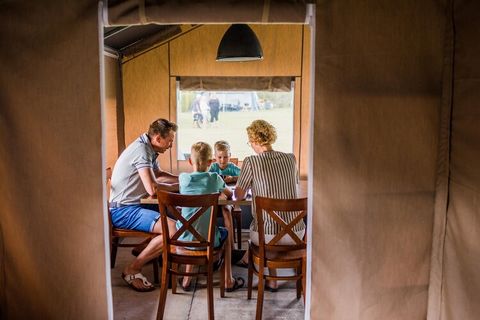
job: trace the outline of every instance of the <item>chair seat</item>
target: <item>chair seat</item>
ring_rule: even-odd
[[[285,261],[285,262],[294,260],[298,260],[306,257],[306,250],[302,249],[297,249],[299,250],[285,251],[267,251],[265,252],[267,261],[268,260]],[[255,245],[252,243],[250,243],[250,247],[254,256],[258,256],[260,255],[259,251],[259,247]]]
[[[192,259],[194,259],[197,264],[207,264],[207,250],[189,250],[182,247],[172,246],[170,251],[173,262],[182,263],[183,260],[193,262]],[[223,251],[223,247],[216,249],[213,253],[213,260],[215,261],[219,260],[222,256]]]
[[[154,237],[157,235],[156,234],[148,232],[126,229],[117,228],[113,227],[112,230],[112,236],[121,237]]]

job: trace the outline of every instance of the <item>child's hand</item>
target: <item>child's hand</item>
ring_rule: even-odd
[[[219,198],[219,200],[227,200],[228,199],[226,194],[222,193],[220,193]]]
[[[228,185],[228,183],[232,183],[236,182],[236,178],[238,177],[230,176],[225,176],[224,180],[226,184],[227,183]]]

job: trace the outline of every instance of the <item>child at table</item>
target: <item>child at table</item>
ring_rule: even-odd
[[[221,139],[214,144],[215,156],[216,161],[210,167],[209,172],[214,172],[219,174],[224,179],[225,183],[235,183],[237,180],[241,170],[239,167],[230,161],[231,154],[230,150],[230,146],[228,142]],[[234,250],[233,231],[234,233],[233,227],[232,214],[233,206],[222,206],[222,212],[225,226],[229,232],[229,237],[232,248],[232,263],[235,264],[242,258],[246,250]]]
[[[189,161],[193,168],[193,173],[181,173],[179,176],[179,183],[180,193],[194,195],[221,192],[223,197],[231,197],[232,193],[226,186],[225,183],[218,174],[207,171],[212,162],[212,148],[207,143],[201,142],[197,142],[192,146]],[[225,251],[225,281],[226,291],[230,292],[239,288],[243,287],[245,280],[239,277],[236,278],[232,277],[231,258],[231,249],[230,238],[226,229],[217,227],[215,231],[215,241],[214,246],[218,247],[226,240]],[[205,214],[199,219],[192,224],[195,228],[203,237],[207,238],[209,225],[210,213]],[[183,277],[182,288],[186,291],[191,290],[191,277]],[[187,219],[196,212],[195,208],[182,208],[182,215]],[[193,235],[189,232],[184,232],[179,238],[179,240],[190,241],[194,239]],[[186,265],[187,272],[193,269],[193,265]],[[181,222],[177,220],[177,229],[181,228]]]
[[[229,161],[231,156],[229,142],[222,140],[216,142],[214,146],[216,163],[215,161],[210,167],[209,172],[215,172],[219,174],[223,178],[226,183],[235,183],[237,180],[241,169],[233,163]]]

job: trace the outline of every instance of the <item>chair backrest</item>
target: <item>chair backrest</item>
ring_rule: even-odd
[[[111,167],[107,167],[106,170],[106,182],[105,180],[106,186],[106,194],[107,198],[106,202],[107,206],[107,213],[109,224],[109,230],[110,248],[110,252],[112,252],[113,248],[112,249],[113,234],[112,236],[113,229],[113,225],[110,212],[109,205],[109,200],[111,183],[112,171]],[[112,266],[116,263],[112,262],[111,262]]]
[[[199,195],[185,195],[157,190],[157,196],[159,204],[159,209],[161,217],[162,229],[165,251],[169,252],[172,245],[179,247],[190,248],[196,248],[199,250],[207,250],[207,255],[213,254],[215,235],[216,219],[218,207],[218,201],[219,193]],[[204,215],[210,213],[208,234],[206,238],[199,233],[192,224]],[[182,227],[172,234],[168,224],[168,217],[169,215],[182,223]],[[188,219],[184,218],[181,213],[181,208],[196,208],[195,213]],[[188,231],[193,235],[194,241],[183,241],[178,239],[185,231]]]
[[[306,249],[306,243],[304,239],[300,239],[293,230],[296,224],[306,217],[307,213],[307,198],[291,199],[277,199],[262,197],[256,197],[255,199],[256,215],[258,224],[259,242],[259,247],[267,250],[280,251],[302,249]],[[281,230],[267,243],[265,243],[264,216],[262,212],[266,212],[278,225]],[[292,238],[295,243],[291,245],[280,245],[276,243],[287,234]],[[282,214],[284,217],[288,216],[290,221],[286,221],[282,218]]]
[[[232,158],[231,156],[230,161],[231,162],[236,165],[238,166],[239,159],[237,158]],[[216,162],[216,159],[214,158],[211,160],[214,162]]]
[[[107,198],[108,198],[110,194],[111,180],[112,175],[112,171],[111,167],[107,167],[106,170],[106,180],[107,194]]]

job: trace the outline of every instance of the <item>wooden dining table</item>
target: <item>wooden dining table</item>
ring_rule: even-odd
[[[252,201],[252,196],[250,192],[249,191],[246,198],[242,200],[232,199],[219,199],[218,204],[219,205],[223,206],[224,205],[236,205],[240,206],[247,205],[251,205]],[[298,190],[298,196],[301,198],[306,197],[308,196],[307,187],[307,181],[305,180],[301,180],[299,181]],[[144,204],[157,204],[158,202],[156,196],[150,196],[145,198],[141,199],[141,203]],[[233,189],[234,187],[235,186],[231,186],[228,188]]]
[[[242,200],[231,199],[225,200],[227,199],[219,199],[218,204],[219,205],[223,206],[224,205],[251,205],[252,201],[252,198],[250,194],[248,197]],[[158,202],[156,196],[148,196],[150,197],[142,198],[140,203],[145,204],[158,204]]]

